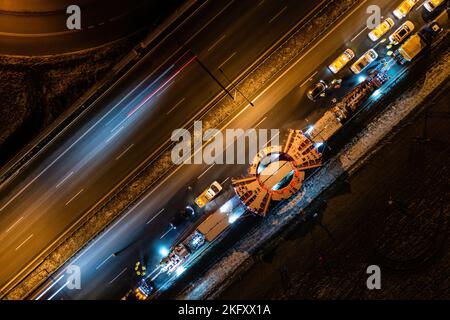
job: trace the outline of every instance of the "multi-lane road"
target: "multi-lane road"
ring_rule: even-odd
[[[28,56],[57,54],[92,48],[120,39],[149,26],[182,2],[178,0],[171,3],[162,3],[157,1],[133,0],[127,2],[102,0],[86,0],[78,1],[60,0],[36,4],[35,1],[21,0],[17,1],[5,1],[0,4],[0,54]],[[80,21],[82,30],[68,30],[66,23],[71,15],[66,12],[67,8],[76,3],[81,9]]]
[[[230,177],[241,175],[246,169],[245,165],[184,165],[178,167],[151,190],[104,233],[75,257],[71,262],[81,267],[82,275],[82,290],[67,290],[64,270],[56,274],[33,296],[40,299],[111,299],[121,297],[138,281],[133,270],[134,263],[141,259],[147,260],[150,273],[160,260],[159,248],[171,246],[179,234],[179,230],[169,230],[169,224],[174,215],[187,204],[192,204],[195,196],[214,180],[222,182],[227,190],[230,186]],[[363,1],[333,26],[319,39],[310,45],[292,65],[253,99],[254,107],[244,105],[239,113],[227,124],[226,128],[303,128],[324,111],[324,106],[330,103],[329,97],[316,104],[305,98],[305,91],[319,79],[332,80],[333,76],[325,67],[346,48],[352,48],[359,57],[375,44],[368,39],[365,24],[368,1]],[[164,124],[180,121],[195,113],[181,110],[193,108],[194,104],[203,105],[211,98],[199,99],[207,82],[216,93],[221,89],[192,62],[165,92],[172,92],[166,103],[162,96],[157,99],[157,104],[142,107],[140,118],[133,121],[133,126],[145,125],[147,129],[130,133],[124,128],[115,139],[127,141],[122,147],[125,151],[129,148],[124,166],[128,166],[135,156],[130,150],[137,150],[133,144],[138,135],[145,135],[147,145],[152,146],[152,139],[145,132],[161,139],[156,129],[162,130]],[[236,76],[246,63],[242,64],[243,57],[240,47],[247,39],[248,35],[240,37],[250,29],[251,34],[267,25],[271,25],[275,18],[280,22],[287,19],[287,14],[299,8],[299,4],[277,1],[263,1],[249,6],[247,15],[240,14],[230,19],[236,28],[230,37],[230,23],[226,23],[221,31],[212,35],[211,41],[196,48],[191,46],[217,75],[216,67],[223,64],[232,77]],[[347,68],[340,75],[345,81],[344,88],[335,91],[332,95],[340,95],[350,86],[354,85],[358,80]],[[392,16],[392,11],[400,1],[378,0],[373,3],[380,6],[385,17]],[[418,25],[422,23],[421,16],[422,9],[419,4],[408,17]],[[249,50],[261,40],[259,36],[252,38],[245,50]],[[237,36],[241,38],[227,48],[227,40]],[[386,50],[382,45],[378,45],[378,52],[382,58]],[[101,156],[96,155],[96,160],[108,167],[101,159],[105,154],[104,150]],[[117,127],[123,119],[118,113],[118,119],[112,127]],[[221,198],[207,210],[214,210],[214,206],[226,199]],[[301,15],[297,13],[290,23],[294,24]],[[161,104],[173,106],[161,111]],[[266,13],[262,7],[271,5],[271,9]],[[262,48],[253,54],[253,59],[261,53]],[[181,86],[184,79],[189,80],[186,87]],[[161,112],[169,113],[169,118],[162,117]],[[72,175],[69,179],[76,182],[79,178]],[[122,110],[124,115],[130,110],[131,106]],[[254,16],[259,12],[265,12],[262,16]],[[220,59],[214,59],[215,54],[221,55]],[[205,84],[198,85],[204,78]],[[233,3],[228,6],[242,5]],[[262,20],[254,22],[257,17]],[[271,41],[276,40],[275,34]],[[194,187],[189,191],[188,186]]]
[[[20,172],[0,187],[0,266],[0,286],[3,290],[26,273],[64,232],[100,199],[115,187],[134,169],[170,138],[171,130],[184,127],[208,110],[208,103],[216,96],[224,93],[219,85],[193,58],[193,53],[222,83],[228,84],[217,68],[224,69],[230,79],[234,79],[249,66],[297,23],[319,8],[320,3],[309,2],[299,6],[296,0],[275,1],[262,0],[258,1],[207,1],[168,37],[164,43],[154,50],[107,92],[79,119],[56,138]],[[145,210],[145,216],[149,218],[154,212]],[[169,218],[171,209],[161,216]],[[183,185],[178,181],[177,188]]]

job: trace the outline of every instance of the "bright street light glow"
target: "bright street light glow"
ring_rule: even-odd
[[[160,255],[164,257],[165,257],[169,254],[169,250],[165,247],[161,247],[159,250]]]
[[[358,82],[361,83],[364,81],[365,81],[366,78],[363,76],[359,76],[358,78]]]

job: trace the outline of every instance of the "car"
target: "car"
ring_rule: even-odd
[[[222,186],[216,181],[214,181],[211,185],[198,196],[195,200],[195,202],[199,208],[200,208],[204,207],[207,203],[214,199],[221,191],[222,190]]]
[[[387,18],[381,23],[371,31],[370,31],[368,35],[371,40],[373,41],[377,41],[379,39],[386,33],[395,25],[395,21],[391,18]]]
[[[323,95],[325,91],[328,87],[324,81],[322,80],[321,80],[317,83],[316,83],[314,87],[310,89],[307,93],[307,97],[312,101],[316,101],[316,100],[319,96]]]
[[[427,10],[430,12],[434,11],[434,9],[446,1],[444,0],[426,0],[423,5],[426,9]]]
[[[419,0],[404,0],[393,12],[394,15],[399,19],[401,19],[407,16],[407,15],[416,4]]]
[[[378,54],[377,53],[374,49],[370,49],[353,64],[350,69],[351,69],[354,74],[358,74],[360,73],[366,68],[374,61],[378,58]]]
[[[346,49],[343,53],[336,58],[329,66],[330,71],[335,74],[339,72],[345,65],[355,57],[355,53],[350,49]]]
[[[405,22],[397,29],[390,35],[389,40],[391,44],[396,45],[400,44],[408,35],[410,35],[415,28],[414,24],[410,21],[409,20]]]

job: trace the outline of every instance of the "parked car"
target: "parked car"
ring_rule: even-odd
[[[198,207],[202,208],[203,207],[209,202],[215,198],[220,192],[222,190],[222,186],[216,181],[215,181],[205,190],[195,199],[195,203],[196,203]]]
[[[391,44],[397,45],[399,44],[411,34],[415,27],[413,23],[411,21],[407,21],[401,25],[395,32],[390,35],[389,40]]]
[[[343,53],[336,58],[329,66],[330,71],[334,73],[335,74],[339,72],[345,65],[355,57],[355,53],[350,49],[346,49]]]
[[[445,0],[426,0],[423,5],[426,9],[427,10],[430,12],[434,11],[434,9],[445,2]]]
[[[323,94],[328,87],[324,81],[322,80],[321,80],[317,83],[316,83],[314,87],[310,89],[307,93],[307,97],[311,100],[315,102],[317,98]]]
[[[369,37],[372,41],[376,41],[379,39],[386,33],[395,25],[395,21],[391,18],[387,18],[375,28],[371,31],[370,31],[368,35]]]
[[[408,12],[409,13],[419,0],[404,0],[393,12],[394,15],[399,19],[401,19],[407,16]]]
[[[366,68],[374,61],[378,58],[378,54],[377,53],[374,49],[370,49],[353,64],[350,69],[351,69],[353,73],[358,74],[360,73]]]

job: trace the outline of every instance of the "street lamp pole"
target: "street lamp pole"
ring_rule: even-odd
[[[254,107],[254,105],[242,92],[238,89],[237,85],[234,85],[233,89],[236,89],[237,92],[243,96],[246,101],[253,107]],[[232,82],[226,75],[224,71],[220,68],[219,69],[219,70],[222,74],[227,80],[228,82],[232,83]]]

